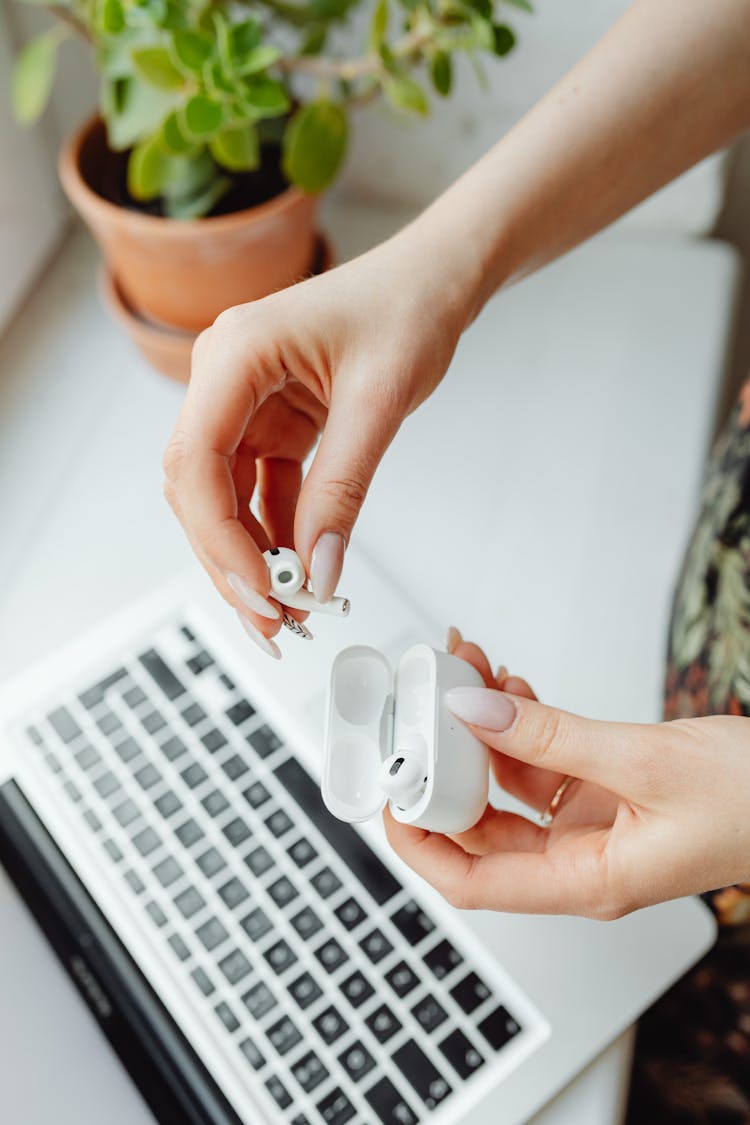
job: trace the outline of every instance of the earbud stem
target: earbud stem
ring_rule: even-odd
[[[334,597],[324,603],[318,601],[310,591],[302,589],[292,594],[276,595],[283,605],[309,612],[315,612],[342,617],[348,615],[350,608],[350,604],[348,598]]]

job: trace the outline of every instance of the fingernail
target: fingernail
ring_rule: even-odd
[[[238,575],[231,573],[225,573],[225,577],[230,587],[251,611],[262,617],[270,619],[278,619],[280,615],[278,609]]]
[[[500,665],[497,670],[495,678],[500,686],[508,677],[508,668],[504,665]]]
[[[466,722],[495,731],[504,731],[510,728],[516,715],[516,704],[506,695],[495,689],[465,686],[453,688],[446,692],[446,704],[455,715]]]
[[[294,634],[306,639],[313,639],[313,634],[303,623],[299,622],[289,614],[285,612],[283,615],[283,625]]]
[[[344,538],[341,534],[333,532],[325,532],[319,538],[312,552],[310,568],[310,577],[312,592],[318,601],[324,603],[329,601],[335,592],[342,571],[346,546]]]
[[[456,627],[450,626],[447,633],[446,642],[446,650],[450,655],[454,652],[456,648],[463,640],[462,634],[460,632]]]
[[[281,651],[276,643],[272,640],[264,636],[257,628],[254,623],[238,611],[237,615],[243,628],[249,637],[257,644],[260,649],[268,655],[277,660],[281,659]]]

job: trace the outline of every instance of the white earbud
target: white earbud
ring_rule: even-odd
[[[345,617],[350,611],[350,603],[347,598],[334,597],[324,604],[315,598],[313,593],[305,588],[306,576],[303,564],[296,552],[289,548],[271,548],[263,554],[269,568],[273,596],[283,605],[293,608]]]
[[[389,799],[402,809],[412,807],[423,796],[427,781],[425,774],[426,765],[422,756],[414,751],[404,750],[391,755],[383,762],[380,775],[380,787]]]

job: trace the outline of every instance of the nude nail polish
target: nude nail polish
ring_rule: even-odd
[[[313,594],[318,601],[324,603],[328,602],[335,592],[342,571],[346,546],[344,538],[340,533],[326,532],[320,536],[313,549],[310,566],[310,580]]]
[[[281,651],[276,643],[262,634],[250,619],[238,612],[237,615],[243,628],[246,633],[258,646],[263,652],[277,660],[281,659]]]
[[[279,610],[237,574],[226,572],[225,577],[230,587],[251,611],[262,617],[274,620],[280,617]]]
[[[501,732],[508,730],[513,724],[516,713],[516,707],[514,701],[499,690],[468,686],[454,687],[446,692],[445,699],[446,705],[457,717],[470,724],[494,731]]]

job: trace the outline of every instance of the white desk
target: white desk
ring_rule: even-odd
[[[657,717],[669,592],[690,524],[730,329],[737,266],[729,249],[713,244],[612,234],[495,302],[462,344],[461,378],[448,379],[429,403],[405,425],[376,479],[357,534],[384,571],[418,596],[427,615],[453,623],[516,671],[529,676],[546,699],[594,715],[638,719]],[[7,674],[173,572],[185,562],[187,546],[161,498],[160,459],[183,391],[149,372],[100,311],[91,289],[95,254],[79,234],[66,246],[0,348],[0,675]],[[87,1090],[92,1033],[73,993],[52,967],[45,979],[23,978],[30,942],[21,937],[4,952],[4,972],[25,983],[24,1015],[0,1025],[0,1089],[24,1108],[24,1125],[43,1125],[55,1105],[57,1117],[84,1125],[100,1121],[102,1084]],[[538,1125],[613,1125],[620,1118],[625,1091],[629,1042],[625,1037],[538,1117]],[[329,223],[341,256],[348,255],[392,229],[404,217],[339,205]],[[120,1081],[117,1120],[133,1125],[150,1120],[136,1094]],[[12,917],[15,937],[27,933],[8,886],[0,881],[0,916]],[[27,1038],[34,1043],[34,1085],[9,1048]],[[43,1036],[31,1020],[49,1011]],[[422,567],[422,549],[440,564]],[[82,1082],[69,1078],[78,1065]]]

